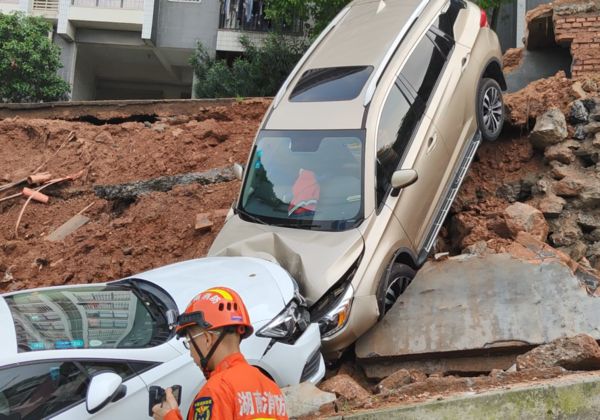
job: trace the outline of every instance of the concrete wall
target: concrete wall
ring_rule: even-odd
[[[187,99],[191,98],[191,87],[183,85],[175,85],[155,83],[142,83],[122,82],[103,80],[97,80],[96,85],[95,100],[112,100],[135,99]]]
[[[510,48],[514,48],[516,45],[516,33],[517,11],[517,1],[513,1],[503,5],[500,10],[500,14],[498,20],[496,32],[498,36],[500,43],[503,52]]]
[[[140,32],[130,31],[104,30],[79,28],[76,33],[76,38],[77,43],[102,44],[105,44],[113,46],[134,46],[143,47],[146,45],[142,39]]]
[[[216,44],[217,32],[219,20],[220,2],[216,0],[188,1],[156,0],[159,1],[159,9],[157,31],[157,46],[161,47],[184,48],[191,49],[195,48],[198,41],[202,42],[210,52],[214,52]]]
[[[84,53],[78,52],[76,61],[75,72],[77,76],[74,80],[73,87],[71,95],[71,99],[75,101],[86,100],[92,100],[96,99],[96,82],[95,78],[96,78],[92,62]]]
[[[6,1],[0,1],[0,13],[8,14],[14,12],[20,11],[21,9],[18,1],[14,2],[4,0]],[[218,22],[218,18],[217,16],[217,20]]]
[[[523,19],[526,12],[533,9],[539,5],[542,4],[550,3],[550,0],[512,0],[511,2],[505,4],[501,7],[500,16],[496,30],[503,52],[510,48],[522,46],[518,39],[517,28],[518,20]],[[522,18],[518,12],[518,2],[521,1],[525,2],[524,7],[525,9]]]
[[[74,42],[70,42],[55,34],[53,41],[61,50],[60,59],[63,67],[58,70],[58,75],[69,84],[72,93],[74,81],[77,52],[77,44]]]

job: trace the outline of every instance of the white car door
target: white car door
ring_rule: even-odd
[[[51,418],[68,420],[75,419],[86,419],[109,420],[122,419],[135,420],[139,419],[144,420],[148,419],[148,391],[146,385],[137,373],[137,369],[141,369],[148,368],[153,369],[154,363],[149,363],[145,366],[140,366],[144,363],[123,361],[104,361],[87,360],[78,362],[79,366],[83,367],[89,376],[104,371],[111,371],[118,374],[125,379],[122,385],[126,386],[126,395],[117,401],[109,403],[99,411],[93,414],[89,414],[87,410],[85,400],[81,403]]]
[[[173,385],[182,385],[181,398],[181,413],[185,419],[188,409],[197,393],[205,382],[204,376],[201,370],[194,363],[188,352],[187,352],[177,357],[141,374],[140,376],[143,382],[149,387],[155,385],[160,386],[165,389]]]

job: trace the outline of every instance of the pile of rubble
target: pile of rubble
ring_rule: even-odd
[[[468,395],[496,389],[508,389],[514,385],[532,383],[575,374],[585,371],[600,369],[600,347],[590,335],[581,334],[568,338],[563,338],[535,348],[517,358],[516,363],[507,370],[492,370],[489,374],[469,377],[436,373],[427,375],[418,369],[400,369],[380,381],[368,380],[355,365],[347,363],[342,365],[337,372],[318,386],[321,392],[305,384],[286,390],[288,405],[292,417],[318,417],[336,414],[348,414],[354,411],[399,404],[405,404],[440,400],[461,394]]]
[[[573,101],[567,118],[558,108],[551,108],[539,117],[528,139],[522,138],[527,153],[515,156],[518,160],[522,156],[529,164],[518,168],[516,172],[528,171],[513,181],[500,182],[491,201],[495,211],[486,214],[491,220],[484,225],[472,226],[470,197],[467,186],[465,193],[455,204],[455,214],[450,223],[450,230],[454,232],[453,243],[467,253],[504,252],[520,232],[527,232],[537,239],[548,243],[588,269],[600,270],[600,164],[600,97]],[[481,187],[475,191],[475,200],[484,201],[488,192]],[[491,203],[477,203],[486,208]]]

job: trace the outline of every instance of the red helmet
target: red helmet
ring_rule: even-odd
[[[237,327],[237,331],[243,339],[248,337],[252,334],[253,330],[247,310],[240,296],[234,291],[225,287],[215,287],[202,292],[192,299],[185,312],[178,317],[177,321],[176,332],[178,336],[184,335],[186,328],[196,325],[207,330],[213,330],[225,327]]]

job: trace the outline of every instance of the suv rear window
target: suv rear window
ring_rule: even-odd
[[[26,292],[4,297],[11,311],[17,338],[18,352],[59,349],[104,348],[145,348],[162,344],[170,339],[171,333],[161,307],[155,306],[156,299],[148,296],[146,291],[133,289],[125,286],[107,285]]]
[[[370,75],[373,70],[373,66],[354,66],[350,67],[337,67],[306,70],[290,95],[290,102],[314,102],[337,101],[351,100],[357,97],[363,88]]]

